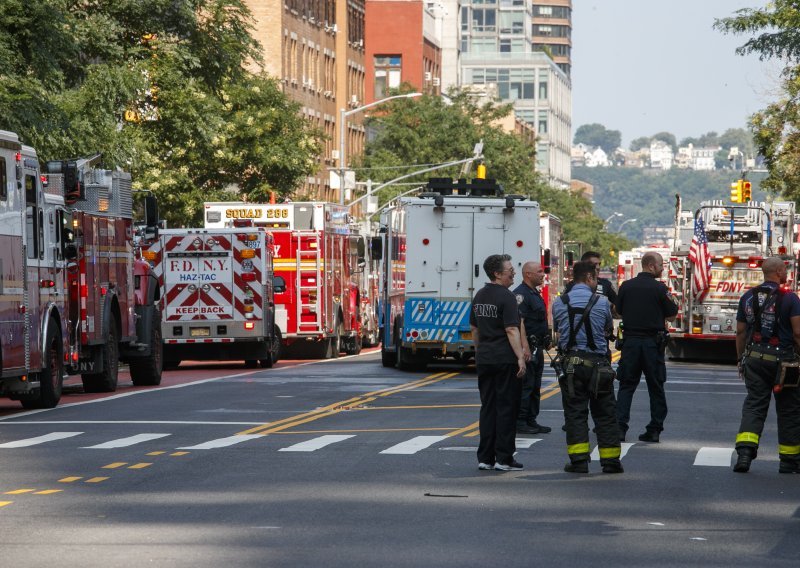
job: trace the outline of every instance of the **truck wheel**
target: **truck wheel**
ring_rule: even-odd
[[[247,359],[249,360],[245,360],[245,368],[249,369],[253,369],[258,367],[259,361],[254,359]]]
[[[112,315],[110,321],[110,329],[108,330],[107,341],[102,347],[101,352],[101,361],[103,368],[102,373],[92,374],[83,374],[82,379],[84,391],[88,393],[107,392],[114,392],[117,388],[119,364],[119,355],[118,334],[116,321],[116,317]]]
[[[326,358],[338,358],[340,353],[342,349],[342,338],[343,326],[340,320],[337,324],[335,334],[330,340],[330,350],[329,350]]]
[[[47,348],[43,356],[44,366],[39,374],[40,386],[38,397],[20,400],[22,405],[25,409],[41,408],[54,408],[60,400],[63,387],[64,366],[62,354],[61,333],[52,321],[48,331],[46,344]]]
[[[397,363],[397,352],[387,352],[382,345],[381,352],[381,362],[383,367],[390,368],[394,368]]]
[[[129,363],[129,368],[132,381],[135,386],[155,386],[161,384],[163,365],[163,349],[161,327],[161,318],[160,311],[156,309],[154,315],[154,319],[149,340],[151,355],[146,358],[140,358],[133,360]]]
[[[401,347],[400,341],[398,336],[396,351],[397,355],[397,361],[396,365],[399,370],[408,371],[421,371],[426,369],[426,362],[420,354],[414,355],[410,348]]]
[[[357,334],[347,339],[344,350],[347,355],[357,355],[361,352],[362,346],[362,338],[360,334]]]
[[[278,326],[274,326],[273,338],[268,356],[260,361],[262,368],[271,368],[276,363],[277,363],[280,357],[280,352],[282,344],[282,335]]]

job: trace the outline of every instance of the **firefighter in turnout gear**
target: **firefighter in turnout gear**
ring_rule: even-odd
[[[800,299],[796,294],[782,291],[781,286],[787,279],[787,268],[782,258],[772,257],[763,261],[764,282],[746,292],[738,303],[736,343],[740,374],[745,382],[747,393],[743,406],[741,423],[736,440],[737,461],[732,470],[739,473],[747,472],[756,454],[773,392],[777,414],[780,473],[800,473],[800,389],[797,385],[798,361],[795,348],[800,346]]]
[[[597,275],[593,263],[584,261],[574,264],[573,271],[575,284],[570,292],[556,299],[552,308],[554,324],[558,333],[559,356],[564,373],[559,378],[564,409],[567,449],[570,460],[563,470],[572,473],[588,473],[590,454],[588,415],[590,409],[595,424],[601,465],[603,473],[622,473],[620,435],[616,417],[616,408],[613,385],[614,373],[606,357],[607,350],[606,337],[613,325],[610,304],[606,298],[596,293]]]

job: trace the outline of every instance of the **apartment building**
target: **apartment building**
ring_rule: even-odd
[[[341,108],[350,109],[363,105],[365,100],[365,21],[366,9],[364,0],[244,0],[254,17],[254,36],[263,48],[263,66],[253,71],[264,71],[280,80],[287,95],[302,105],[301,113],[327,135],[317,173],[308,177],[301,192],[304,197],[334,201],[339,199],[338,190],[331,190],[329,172],[339,166],[338,144],[341,127],[346,128],[346,146],[348,156],[363,152],[365,137],[362,117],[357,112],[348,118],[345,125],[339,124],[339,112]]]
[[[546,51],[553,59],[556,64],[568,77],[571,73],[571,52],[572,44],[571,40],[572,26],[572,0],[533,0],[532,5],[533,10],[532,19],[532,47],[534,51]]]

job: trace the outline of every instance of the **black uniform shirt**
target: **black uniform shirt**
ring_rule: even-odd
[[[513,292],[516,296],[520,315],[524,323],[527,336],[534,335],[540,339],[546,336],[549,332],[545,302],[538,289],[532,288],[523,282]]]
[[[517,358],[511,346],[506,333],[506,327],[519,327],[520,319],[517,302],[513,292],[499,284],[488,283],[475,294],[470,313],[470,325],[478,328],[478,344],[476,356],[476,362],[486,364],[516,364]]]
[[[779,346],[783,349],[790,349],[794,346],[793,331],[790,318],[800,316],[800,299],[794,292],[787,292],[780,298],[780,313],[778,317],[777,332],[775,322],[775,310],[777,301],[771,302],[761,312],[761,324],[762,344],[768,344],[770,338],[777,334],[779,341]],[[742,297],[739,302],[736,321],[746,323],[748,335],[752,334],[755,318],[753,307],[753,298],[756,288],[765,287],[773,290],[777,290],[778,284],[773,282],[764,282],[758,287],[751,288]],[[766,293],[762,292],[759,296],[759,306],[763,307],[766,302]]]
[[[641,272],[633,279],[623,282],[620,288],[616,304],[617,312],[621,315],[624,328],[624,336],[651,336],[665,329],[665,319],[676,315],[678,310],[677,306],[672,300],[667,287],[664,283],[657,280],[653,274],[646,272]]]
[[[600,295],[604,296],[608,299],[610,304],[616,305],[618,295],[611,282],[605,278],[598,278],[598,283],[595,292]],[[564,291],[565,293],[569,293],[574,284],[574,281],[568,283]]]

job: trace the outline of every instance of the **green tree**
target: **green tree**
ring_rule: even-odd
[[[246,71],[247,61],[259,61],[259,47],[250,35],[252,19],[242,0],[108,0],[104,2],[75,2],[64,0],[7,0],[0,16],[0,64],[14,79],[0,81],[0,127],[17,131],[26,142],[36,147],[42,160],[102,153],[105,167],[121,167],[133,173],[135,187],[152,190],[162,202],[161,210],[171,225],[196,224],[201,221],[202,201],[221,197],[263,199],[270,190],[288,196],[315,168],[321,135],[299,115],[299,106],[286,99],[273,79]]]
[[[729,150],[733,147],[737,147],[741,152],[748,156],[752,157],[754,152],[753,134],[742,128],[728,128],[719,138],[719,144],[724,150]]]
[[[644,148],[649,148],[651,141],[651,137],[640,137],[631,141],[630,146],[630,151],[637,151]]]
[[[621,132],[617,130],[610,130],[598,123],[584,124],[576,129],[574,136],[573,143],[578,144],[582,143],[590,146],[602,148],[610,156],[621,144]]]
[[[489,177],[497,179],[504,187],[506,193],[526,195],[540,203],[542,210],[552,212],[561,218],[568,239],[581,241],[585,246],[601,251],[624,248],[627,242],[624,238],[603,232],[603,221],[594,215],[589,201],[568,191],[548,186],[535,171],[535,148],[520,137],[497,126],[497,122],[511,112],[510,105],[477,104],[467,92],[450,91],[451,104],[445,104],[440,96],[397,100],[382,106],[379,114],[369,119],[368,124],[375,133],[374,139],[367,144],[365,154],[357,166],[358,177],[380,183],[425,168],[422,164],[443,163],[471,157],[476,142],[483,140],[483,150]],[[461,166],[420,175],[407,180],[425,184],[429,177],[459,177]],[[379,193],[382,204],[406,190],[409,186],[389,186]]]
[[[677,152],[677,144],[676,137],[672,133],[666,132],[660,132],[655,134],[650,138],[653,140],[658,140],[663,142],[667,144],[672,148],[673,152]]]

